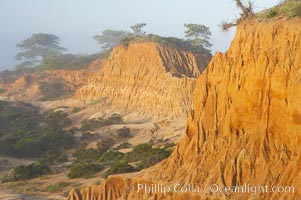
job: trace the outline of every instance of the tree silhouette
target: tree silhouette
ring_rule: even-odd
[[[38,34],[34,34],[29,38],[16,45],[17,47],[22,49],[22,52],[20,52],[14,57],[19,61],[26,60],[19,65],[19,66],[26,67],[27,65],[31,65],[38,64],[50,54],[55,55],[60,55],[63,51],[67,50],[59,45],[60,38],[55,35],[51,34],[40,33],[36,33]]]

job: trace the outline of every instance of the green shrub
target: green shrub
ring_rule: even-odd
[[[112,135],[116,138],[125,138],[130,136],[130,129],[126,127],[123,128],[116,130],[116,132]]]
[[[284,3],[267,10],[263,12],[263,18],[271,19],[277,17],[286,17],[290,18],[298,16],[300,17],[301,15],[301,1],[299,0],[288,0],[284,2]],[[259,14],[259,18],[261,15],[262,14]]]
[[[153,147],[149,144],[147,143],[145,144],[141,144],[134,147],[133,151],[126,153],[124,159],[129,162],[135,162],[139,161],[138,165],[137,166],[137,170],[141,170],[141,169],[149,167],[157,163],[166,158],[170,155],[172,151],[169,149],[169,145],[168,147],[163,149],[159,148],[151,148]]]
[[[23,131],[27,131],[31,128],[36,126],[35,124],[40,118],[39,110],[31,105],[19,102],[13,103],[14,102],[4,101],[0,101],[0,136],[2,133],[2,135],[6,134],[8,135]]]
[[[45,121],[47,125],[52,127],[59,126],[63,128],[66,126],[71,125],[72,122],[71,121],[68,117],[68,114],[66,112],[62,111],[61,110],[57,111],[50,110],[50,111],[45,112],[43,116]]]
[[[267,18],[271,18],[275,17],[278,13],[278,10],[275,8],[271,8],[273,9],[268,10],[266,14]]]
[[[290,0],[288,1],[284,4],[283,8],[282,8],[284,12],[285,12],[287,16],[292,17],[301,16],[301,4],[300,0]]]
[[[48,81],[41,82],[39,87],[41,92],[44,95],[38,100],[42,101],[55,100],[61,97],[63,97],[70,96],[72,93],[72,91],[64,81],[60,80],[54,80],[46,82]]]
[[[107,119],[107,123],[118,124],[118,123],[122,123],[123,121],[122,117],[121,116],[121,115],[115,113],[113,114]]]
[[[74,139],[71,133],[65,132],[61,129],[57,128],[51,128],[53,127],[49,128],[42,129],[40,133],[29,136],[23,138],[19,138],[12,146],[15,154],[22,156],[26,156],[30,157],[31,156],[36,157],[40,156],[48,151],[50,151],[54,149],[63,148],[70,148],[74,143]],[[7,142],[6,138],[3,142]]]
[[[134,147],[133,151],[127,153],[126,156],[126,160],[129,162],[134,162],[138,161],[143,157],[145,153],[152,149],[152,146],[150,144],[146,143],[145,144],[141,144]]]
[[[130,42],[134,40],[136,38],[132,35],[130,34],[126,36],[120,40],[120,44],[126,47],[128,46]]]
[[[76,113],[81,111],[83,108],[78,107],[74,107],[72,110],[72,113]]]
[[[115,141],[113,139],[109,138],[102,140],[99,142],[98,143],[98,148],[101,153],[103,153],[107,151],[111,147],[115,144]]]
[[[60,163],[68,161],[67,156],[61,152],[57,150],[52,150],[54,151],[50,151],[44,154],[40,159],[40,161],[48,164],[49,165],[55,164],[56,163]]]
[[[55,192],[60,192],[66,187],[70,185],[70,183],[64,182],[61,182],[57,183],[50,185],[46,188],[46,192],[57,193]]]
[[[118,163],[114,163],[110,169],[105,173],[104,177],[106,178],[110,175],[115,174],[128,173],[136,171],[134,167],[130,165],[126,162],[116,162]]]
[[[75,156],[77,158],[77,162],[83,162],[81,161],[90,162],[94,162],[99,159],[99,157],[109,149],[114,143],[114,141],[113,140],[108,138],[109,139],[105,139],[97,143],[97,149],[89,149],[81,148],[74,153],[73,156]]]
[[[150,144],[146,143],[147,144],[141,144],[136,146],[132,151],[125,154],[122,153],[115,150],[110,150],[103,154],[98,160],[98,162],[106,163],[107,164],[111,164],[111,168],[105,173],[105,177],[112,174],[127,173],[132,172],[153,166],[155,164],[170,156],[171,152],[169,149],[153,148]],[[128,162],[136,162],[139,161],[136,167],[136,168],[128,164]]]
[[[165,145],[164,148],[164,149],[168,149],[173,147],[177,145],[174,143],[169,143]]]
[[[89,178],[91,177],[98,172],[102,170],[103,170],[103,166],[102,166],[98,164],[83,162],[78,162],[80,163],[76,163],[71,166],[70,171],[67,176],[72,179],[75,178]]]
[[[98,139],[99,137],[99,135],[97,134],[92,134],[89,132],[84,132],[81,136],[81,140],[85,140],[89,141],[93,140],[91,141]]]
[[[299,3],[299,4],[295,6],[291,14],[293,18],[294,17],[297,16],[301,17],[301,3]]]
[[[13,171],[4,178],[3,182],[15,181],[26,180],[35,178],[52,173],[47,163],[43,162],[36,162],[38,163],[33,163],[29,165],[26,166],[24,165],[19,166],[13,169]]]
[[[83,162],[81,161],[88,162],[92,162],[96,161],[101,155],[103,153],[98,150],[94,149],[86,149],[82,148],[78,150],[72,155],[76,157],[78,162]]]
[[[118,114],[115,113],[110,116],[111,117],[105,118],[91,119],[87,120],[83,120],[81,123],[81,130],[84,131],[92,130],[92,131],[102,127],[116,124],[120,124],[124,122],[123,121],[122,117]]]
[[[156,164],[157,163],[170,156],[170,152],[164,149],[156,148],[154,148],[150,150],[146,152],[145,152],[139,163],[137,167],[139,170],[142,169],[147,168]]]
[[[107,58],[110,52],[108,51],[103,51],[102,53],[98,53],[89,55],[76,55],[70,54],[54,55],[50,55],[45,58],[41,66],[35,66],[36,70],[41,71],[47,69],[47,70],[58,69],[80,69],[87,68],[89,64],[93,61],[97,59],[103,59]]]
[[[108,150],[108,151],[101,155],[101,156],[98,160],[98,162],[113,163],[117,161],[119,161],[123,159],[124,158],[124,154],[118,151],[114,150]]]
[[[39,113],[39,109],[34,107],[31,105],[19,102],[12,102],[0,101],[0,155],[7,155],[19,157],[37,157],[42,155],[45,153],[54,149],[68,148],[74,145],[75,141],[72,132],[63,130],[63,126],[69,123],[70,121],[64,113],[57,112],[53,113],[48,112],[44,114]]]

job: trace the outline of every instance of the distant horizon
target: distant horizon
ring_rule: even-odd
[[[151,2],[143,2],[136,0],[129,0],[125,3],[118,0],[106,1],[90,0],[89,2],[80,0],[54,0],[50,1],[44,0],[39,1],[35,0],[20,1],[16,0],[2,0],[0,10],[0,23],[2,26],[0,33],[0,52],[1,56],[0,67],[0,71],[7,69],[12,69],[16,64],[14,57],[20,50],[16,48],[16,44],[28,38],[35,33],[49,33],[57,35],[61,40],[60,45],[68,49],[66,53],[79,54],[89,54],[100,52],[101,48],[92,37],[106,29],[121,30],[129,31],[131,25],[142,22],[147,24],[145,28],[146,32],[166,37],[173,37],[184,38],[184,23],[191,23],[203,24],[209,27],[212,33],[211,42],[213,45],[211,49],[213,54],[217,51],[224,52],[227,50],[235,34],[235,28],[231,29],[228,33],[223,33],[218,25],[224,20],[232,20],[238,12],[234,2],[230,0],[225,6],[217,6],[219,1],[215,0],[205,3],[201,3],[196,0],[191,0],[183,1],[177,0],[173,1],[169,0],[162,2],[155,0]],[[279,3],[279,0],[268,0],[260,2],[255,0],[256,11],[265,9]]]

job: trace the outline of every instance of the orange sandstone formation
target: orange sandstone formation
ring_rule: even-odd
[[[142,114],[151,114],[159,117],[170,116],[183,116],[192,106],[192,102],[191,98],[195,84],[195,78],[201,73],[209,59],[205,57],[197,56],[193,54],[176,50],[156,43],[148,42],[143,43],[130,43],[128,47],[120,46],[114,48],[97,78],[91,81],[75,93],[74,97],[83,101],[102,99],[106,98],[107,102],[120,109],[139,112]]]
[[[68,200],[86,200],[103,199],[107,200],[124,199],[186,199],[301,199],[301,193],[301,95],[301,19],[295,19],[264,22],[247,21],[239,24],[236,36],[229,49],[225,54],[217,53],[207,68],[198,79],[194,95],[194,107],[188,121],[186,135],[169,158],[154,166],[135,174],[110,176],[101,186],[87,186],[80,191],[72,190],[69,195]],[[216,193],[209,190],[210,184],[217,184],[221,186],[240,186],[247,184],[254,186],[260,185],[275,186],[294,186],[295,192],[263,192],[251,195],[253,193]],[[187,185],[192,184],[199,186],[202,192],[169,192],[165,194],[158,192],[138,192],[137,183],[170,185],[175,184]],[[101,78],[113,85],[118,80],[106,78],[108,67],[115,75],[126,76],[126,74],[109,62],[106,67]],[[129,61],[118,52],[123,52],[127,49],[119,48],[110,56],[119,61],[120,67]],[[157,68],[136,69],[145,75],[147,86],[152,85],[150,79],[146,77],[150,73],[154,73]],[[154,102],[161,100],[154,94],[148,93]],[[140,60],[147,58],[137,54],[136,58]],[[164,84],[166,90],[173,86],[171,81],[169,86]],[[152,105],[149,99],[145,99],[144,103]],[[153,62],[157,64],[152,66],[158,66],[158,60],[154,59]],[[127,86],[121,87],[120,91],[126,90]],[[177,109],[174,104],[169,110]],[[152,80],[163,81],[159,77]],[[107,91],[104,86],[99,91]],[[124,99],[115,94],[116,99]],[[137,72],[134,76],[139,76]]]

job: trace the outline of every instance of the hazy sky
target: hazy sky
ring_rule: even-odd
[[[13,56],[20,50],[15,47],[17,43],[29,37],[34,33],[51,33],[61,37],[61,46],[66,48],[72,53],[90,53],[99,52],[100,48],[95,41],[90,38],[94,35],[99,34],[105,29],[130,30],[129,26],[142,22],[148,24],[145,28],[146,32],[167,36],[184,37],[184,23],[194,23],[203,24],[210,27],[212,34],[213,52],[218,51],[225,51],[228,47],[234,35],[234,29],[226,34],[221,32],[218,25],[224,20],[232,20],[238,13],[233,0],[129,0],[0,0],[0,69],[12,68],[16,63]],[[280,0],[255,0],[256,9],[261,10],[277,4]]]

